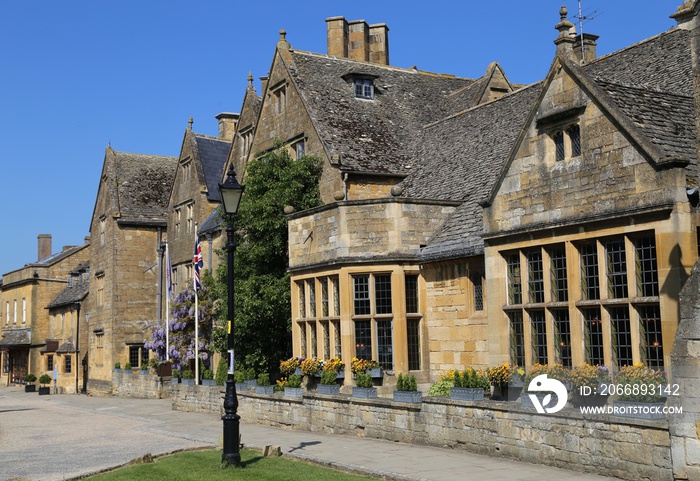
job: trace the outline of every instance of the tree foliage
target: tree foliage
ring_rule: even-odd
[[[274,372],[278,369],[280,360],[291,356],[291,321],[290,280],[288,272],[288,235],[287,220],[283,212],[284,207],[289,205],[300,211],[321,205],[318,185],[322,169],[319,159],[308,156],[294,161],[283,146],[278,145],[275,149],[249,162],[243,184],[245,189],[234,225],[237,245],[234,262],[234,284],[235,288],[234,311],[234,339],[237,371],[243,367],[252,367],[258,372]],[[216,296],[223,301],[216,317],[225,320],[227,316],[227,265],[225,250],[217,275]],[[216,347],[222,352],[227,351],[223,321],[219,323],[214,335]]]

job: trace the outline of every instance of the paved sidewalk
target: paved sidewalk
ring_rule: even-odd
[[[148,400],[90,397],[83,395],[60,395],[40,396],[24,392],[22,387],[0,387],[0,479],[25,478],[35,481],[48,481],[70,479],[124,464],[147,453],[155,455],[186,449],[218,445],[223,425],[218,415],[205,413],[188,413],[172,411],[170,400]],[[259,448],[267,444],[281,446],[284,454],[374,475],[383,475],[402,480],[461,481],[465,479],[497,481],[611,481],[616,479],[452,450],[347,436],[289,430],[242,422],[241,427],[242,442],[245,446]]]

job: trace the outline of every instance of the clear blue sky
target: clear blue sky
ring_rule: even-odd
[[[499,61],[512,83],[530,83],[543,79],[553,58],[560,0],[441,1],[419,2],[412,0],[374,2],[213,0],[189,1],[174,0],[62,1],[39,0],[3,2],[0,18],[0,173],[0,276],[37,260],[36,237],[41,233],[53,234],[53,252],[65,245],[81,244],[88,231],[106,146],[110,145],[118,151],[177,156],[190,115],[197,133],[217,135],[217,113],[240,111],[248,71],[252,71],[259,94],[259,77],[267,73],[281,28],[294,49],[326,53],[325,17],[344,15],[349,20],[363,19],[370,23],[388,24],[391,65],[478,78],[492,61]],[[584,24],[584,32],[599,34],[598,53],[606,54],[665,31],[676,24],[670,17],[683,0],[583,0],[584,13],[599,10],[599,16]],[[570,21],[577,23],[578,2],[567,0]]]

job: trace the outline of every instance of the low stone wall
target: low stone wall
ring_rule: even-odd
[[[120,372],[114,371],[112,375],[112,396],[118,397],[156,399],[170,397],[171,389],[171,377],[161,377],[155,374],[141,374],[139,370],[131,372]]]
[[[634,420],[602,415],[583,417],[579,411],[568,407],[556,414],[538,414],[515,403],[489,401],[479,402],[466,402],[428,396],[421,404],[396,403],[387,399],[363,400],[344,395],[329,397],[306,392],[302,399],[285,398],[280,394],[266,396],[248,392],[238,394],[239,404],[238,412],[245,421],[294,429],[349,435],[460,449],[492,456],[502,456],[523,461],[633,480],[665,481],[673,478],[668,422]],[[223,412],[223,387],[177,386],[173,390],[173,410]]]

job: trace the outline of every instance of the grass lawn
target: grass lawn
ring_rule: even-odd
[[[132,480],[147,481],[193,481],[197,480],[216,481],[245,481],[249,480],[253,481],[356,481],[376,479],[351,474],[307,463],[290,458],[280,457],[262,457],[259,452],[251,450],[241,450],[242,469],[232,468],[220,469],[221,450],[205,450],[199,451],[184,452],[157,458],[151,463],[133,465],[85,479],[100,481]]]

